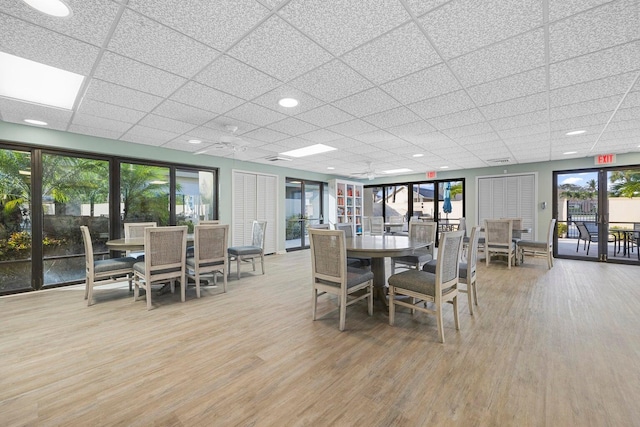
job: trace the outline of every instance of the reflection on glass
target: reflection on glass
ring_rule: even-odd
[[[214,203],[215,198],[214,193],[214,176],[213,172],[207,171],[198,171],[176,170],[176,221],[177,225],[187,225],[189,233],[193,233],[193,226],[204,220],[211,220],[216,219],[216,211]]]
[[[413,216],[425,219],[433,219],[434,217],[433,207],[434,195],[434,183],[421,183],[413,185]]]
[[[31,207],[31,183],[30,179],[31,161],[30,153],[18,151],[0,149],[0,292],[31,288],[31,223],[30,219]]]
[[[121,216],[122,222],[155,222],[160,226],[169,225],[170,212],[169,208],[170,200],[169,193],[170,187],[169,168],[165,167],[126,163],[122,163],[120,170],[120,182]],[[180,191],[178,185],[176,191]]]

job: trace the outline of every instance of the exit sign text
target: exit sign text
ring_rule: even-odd
[[[429,171],[427,172],[426,173],[426,178],[429,179],[435,179],[436,177],[436,171]]]
[[[614,164],[616,161],[616,155],[614,154],[603,154],[595,156],[595,164],[597,165]]]

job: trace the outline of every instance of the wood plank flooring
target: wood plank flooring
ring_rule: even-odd
[[[120,289],[96,288],[96,305],[86,307],[81,286],[0,298],[0,426],[150,426],[440,426],[632,426],[640,421],[640,268],[557,259],[554,269],[547,271],[545,259],[527,260],[526,265],[509,270],[500,262],[479,266],[479,306],[470,317],[465,294],[460,300],[461,331],[455,332],[451,307],[445,312],[445,344],[439,344],[434,317],[399,311],[394,328],[388,325],[388,314],[376,303],[373,317],[366,316],[366,301],[348,308],[346,331],[339,333],[336,300],[324,296],[319,304],[320,320],[311,321],[310,258],[308,250],[266,257],[266,276],[245,271],[238,282],[232,274],[226,295],[219,288],[205,287],[199,300],[189,287],[185,304],[180,302],[179,292],[155,297],[154,309],[147,312],[144,300],[134,302],[125,284]]]

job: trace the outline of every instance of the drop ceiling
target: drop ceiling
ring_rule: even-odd
[[[233,157],[253,162],[339,175],[365,171],[408,168],[417,173],[446,167],[450,170],[494,166],[499,158],[513,164],[640,151],[640,0],[557,0],[312,0],[308,1],[242,0],[196,1],[170,0],[68,0],[74,15],[65,19],[44,16],[18,0],[0,4],[0,51],[87,76],[72,110],[55,109],[0,97],[0,121],[24,124],[23,119],[43,120],[53,129],[190,152],[208,151],[200,156]],[[280,153],[318,143],[336,147],[336,151],[285,162],[268,160]],[[228,126],[237,126],[236,136],[247,144],[245,152],[217,142],[228,136]],[[285,96],[299,99],[298,107],[282,108],[277,101]],[[583,135],[565,136],[572,130],[586,130]],[[203,140],[199,145],[189,144],[190,139]]]

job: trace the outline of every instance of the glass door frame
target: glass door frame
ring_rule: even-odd
[[[285,212],[285,231],[289,221],[297,222],[300,229],[300,244],[297,246],[286,247],[286,252],[305,249],[309,249],[309,244],[306,231],[310,220],[317,220],[319,224],[325,223],[325,216],[326,211],[325,200],[326,183],[320,181],[316,181],[287,177],[285,180],[285,187],[290,184],[299,184],[300,196],[299,219],[289,219],[289,212]],[[320,214],[318,218],[308,218],[306,214],[306,185],[318,186],[318,197],[320,208]],[[285,204],[287,199],[287,193],[285,190]],[[296,239],[289,239],[292,241],[298,240]],[[285,236],[285,242],[287,242],[286,235]]]

